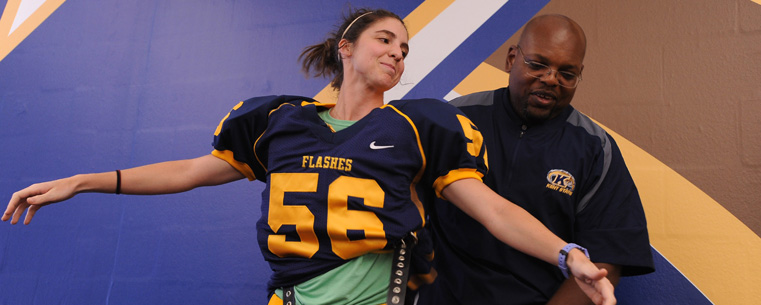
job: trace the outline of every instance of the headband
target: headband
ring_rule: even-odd
[[[341,37],[339,40],[340,43],[340,40],[344,39],[344,37],[347,32],[355,22],[364,16],[369,14],[374,13],[371,11],[369,12],[367,12],[355,18],[347,27],[343,32]]]

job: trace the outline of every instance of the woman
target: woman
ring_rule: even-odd
[[[374,304],[395,303],[405,298],[396,285],[406,279],[405,263],[391,261],[405,253],[415,232],[424,226],[429,202],[436,196],[445,198],[485,225],[499,239],[522,251],[570,271],[589,296],[598,304],[614,304],[613,287],[605,277],[607,271],[596,268],[578,246],[561,241],[529,214],[493,192],[480,181],[486,170],[485,150],[480,134],[468,119],[453,107],[435,100],[395,101],[384,106],[382,94],[397,84],[404,70],[404,58],[409,50],[407,30],[399,16],[384,10],[358,10],[350,15],[333,35],[323,43],[309,47],[302,54],[304,70],[320,76],[334,76],[332,86],[340,91],[336,104],[323,104],[306,97],[284,96],[257,97],[240,103],[224,118],[215,132],[213,153],[193,159],[164,162],[113,172],[80,175],[30,186],[13,194],[2,220],[16,224],[26,209],[25,225],[42,206],[68,199],[81,192],[140,194],[162,194],[182,192],[198,187],[223,184],[244,178],[261,180],[267,184],[262,196],[262,217],[257,223],[258,239],[263,255],[274,271],[269,283],[270,304],[294,303],[299,304]]]

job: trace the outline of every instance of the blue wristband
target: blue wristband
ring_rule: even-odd
[[[560,250],[558,258],[558,266],[561,271],[566,278],[570,277],[569,276],[569,270],[567,265],[567,261],[568,253],[574,248],[581,250],[585,254],[588,259],[589,257],[589,253],[586,249],[574,243],[570,243]]]

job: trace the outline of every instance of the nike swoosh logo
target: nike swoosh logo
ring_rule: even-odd
[[[376,141],[374,141],[370,143],[370,148],[374,150],[385,149],[392,148],[395,146],[391,145],[386,145],[382,146],[376,145]]]

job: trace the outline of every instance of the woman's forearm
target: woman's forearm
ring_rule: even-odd
[[[558,253],[567,244],[550,231],[534,217],[522,208],[512,203],[495,193],[481,182],[474,179],[464,179],[455,182],[446,187],[442,193],[447,199],[487,228],[496,238],[518,250],[557,266]]]

